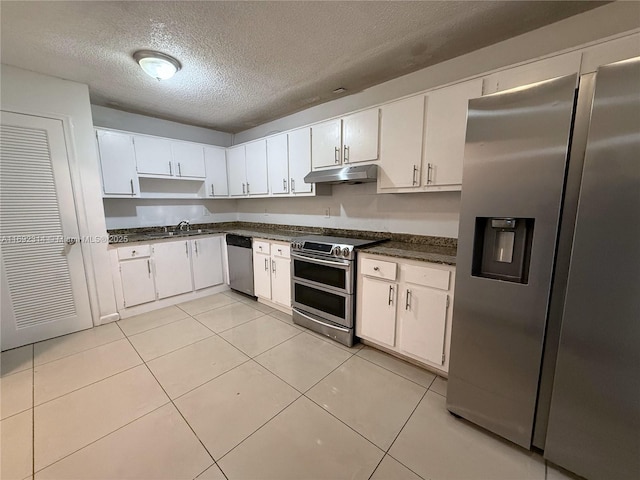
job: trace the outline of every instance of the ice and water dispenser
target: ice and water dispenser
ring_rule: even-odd
[[[528,279],[534,223],[533,218],[476,217],[475,236],[472,267],[472,275],[474,276],[525,284],[528,283]]]

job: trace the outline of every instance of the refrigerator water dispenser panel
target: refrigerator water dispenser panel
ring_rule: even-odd
[[[533,235],[534,219],[528,218],[506,218],[476,217],[476,223],[472,272],[473,276],[526,284],[528,280],[531,246]]]

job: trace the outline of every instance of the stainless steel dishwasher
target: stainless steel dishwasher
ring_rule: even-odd
[[[254,290],[253,257],[252,252],[252,238],[244,236],[232,234],[227,234],[226,239],[228,255],[228,261],[230,288],[234,290],[254,297]]]

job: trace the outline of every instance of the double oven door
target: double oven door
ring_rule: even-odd
[[[317,316],[323,319],[348,328],[353,328],[354,296],[354,262],[350,260],[306,253],[295,252],[291,254],[292,264],[292,304],[294,308]]]

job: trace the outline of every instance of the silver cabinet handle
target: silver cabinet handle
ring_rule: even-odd
[[[293,178],[291,178],[291,190],[294,194],[295,192],[295,179]]]
[[[195,252],[197,255],[198,253],[198,247],[197,240],[194,240]]]
[[[214,185],[212,182],[211,187],[211,196],[214,196]]]
[[[379,271],[379,267],[377,266],[372,269],[375,271]]]
[[[268,271],[269,267],[268,268],[268,263],[269,259],[265,258],[265,271]]]
[[[172,170],[172,162],[170,161],[168,162],[169,166],[169,174],[172,175],[173,175]]]
[[[131,194],[133,195],[135,194],[134,189],[133,179],[131,179],[130,182],[131,190]]]
[[[340,163],[340,149],[339,147],[335,147],[335,162],[336,164]]]
[[[413,172],[412,185],[417,185],[417,174],[418,170],[417,165],[413,165]]]
[[[411,291],[408,289],[407,288],[406,299],[405,310],[409,310],[411,307]]]
[[[275,273],[276,273],[276,263],[273,259],[271,260],[272,266],[272,272]]]
[[[147,260],[148,270],[149,277],[151,277],[151,273],[150,260]]]
[[[185,250],[187,257],[189,253],[188,250],[188,242],[185,242]]]
[[[287,179],[283,178],[283,192],[287,192],[287,187],[286,180]]]
[[[250,194],[250,185],[247,181],[246,187],[247,193],[247,195]]]
[[[431,173],[433,168],[431,163],[428,163],[427,178],[427,184],[431,184],[432,182],[432,177]]]
[[[345,145],[344,148],[344,156],[343,154],[344,163],[348,163],[349,161],[349,146]]]
[[[178,167],[178,175],[181,176],[182,176],[181,171],[181,164],[179,161],[177,165]]]
[[[389,288],[389,294],[388,301],[388,305],[392,305],[393,301],[393,285],[390,285]]]
[[[242,183],[242,189],[243,195],[246,194],[245,189],[245,183]]]

